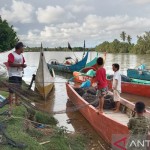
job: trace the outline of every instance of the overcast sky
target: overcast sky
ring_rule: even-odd
[[[142,35],[146,31],[150,31],[150,0],[0,0],[0,14],[2,18],[7,20],[14,28],[18,34],[20,40],[24,42],[27,46],[40,46],[41,41],[43,43],[43,47],[50,47],[67,46],[67,41],[73,46],[83,46],[83,41],[86,40],[86,47],[94,47],[99,44],[105,41],[113,41],[116,37],[116,39],[120,40],[120,34],[123,30],[132,37],[132,42],[136,43],[137,35]]]

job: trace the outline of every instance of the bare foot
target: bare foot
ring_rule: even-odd
[[[116,113],[120,111],[119,110],[117,109],[112,112]]]
[[[95,112],[97,112],[97,114],[102,114],[103,112],[103,110],[99,109]]]

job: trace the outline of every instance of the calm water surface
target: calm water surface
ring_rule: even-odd
[[[83,134],[87,135],[91,140],[89,144],[89,149],[95,146],[95,149],[108,149],[107,145],[105,143],[102,139],[95,131],[79,112],[68,112],[70,113],[58,114],[53,116],[59,121],[59,125],[67,127],[69,131],[76,133],[80,132]],[[40,104],[40,107],[44,109],[49,112],[50,111],[55,111],[64,110],[73,105],[69,102],[68,101],[68,97],[66,91],[65,83],[67,82],[67,79],[71,78],[72,74],[60,73],[56,73],[55,83],[55,87],[50,96],[48,100],[44,104]],[[148,68],[150,68],[150,55],[145,55],[123,54],[107,54],[107,57],[105,66],[107,73],[112,74],[113,74],[112,67],[112,63],[119,63],[121,68],[120,69],[121,73],[126,75],[126,72],[127,68],[134,68],[139,65],[143,63],[147,65]],[[37,52],[29,52],[23,54],[26,60],[26,63],[28,67],[24,70],[24,80],[28,83],[30,83],[32,76],[32,74],[36,73],[36,71],[39,61],[39,53]],[[82,52],[74,52],[76,53],[68,52],[45,52],[46,61],[48,62],[49,60],[54,59],[58,60],[59,62],[63,62],[65,57],[70,56],[75,59],[75,56],[80,59],[82,58]],[[135,102],[141,100],[145,102],[147,106],[150,106],[150,98],[146,98],[129,94],[122,94],[122,97],[126,98],[131,101]],[[5,54],[0,54],[0,62],[5,62],[7,59],[7,53],[3,53]],[[95,52],[91,52],[89,56],[88,61],[92,60],[96,55],[96,53]],[[99,56],[103,56],[103,54],[99,52]]]

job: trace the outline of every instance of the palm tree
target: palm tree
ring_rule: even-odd
[[[131,39],[132,39],[130,35],[128,35],[127,38],[128,43],[131,44]]]
[[[126,38],[126,34],[123,30],[122,33],[120,35],[121,38],[124,42]]]

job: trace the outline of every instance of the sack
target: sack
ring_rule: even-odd
[[[91,69],[85,74],[92,77],[93,77],[97,74],[96,73],[93,69]]]
[[[104,98],[104,104],[103,108],[106,109],[110,109],[115,108],[115,103],[113,99],[113,95],[106,95]]]
[[[80,88],[86,88],[90,87],[91,83],[91,81],[89,80],[87,80],[81,84]]]
[[[8,99],[7,99],[1,95],[0,96],[0,108],[1,108],[7,104],[9,103]]]

